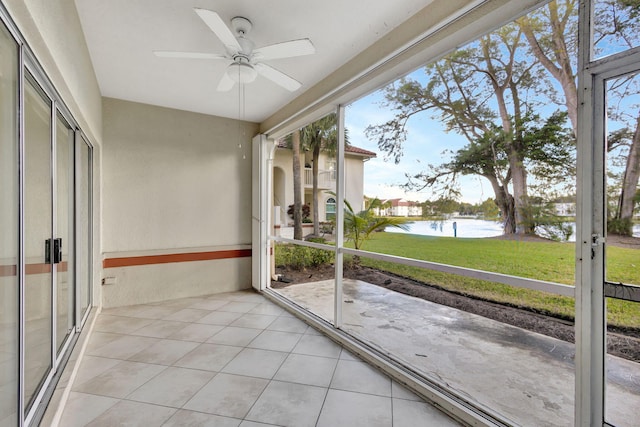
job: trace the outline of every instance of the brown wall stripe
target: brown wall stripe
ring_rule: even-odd
[[[25,267],[25,275],[47,274],[52,272],[51,264],[41,263],[37,264],[27,264]],[[0,277],[17,276],[17,265],[0,265]],[[58,272],[66,272],[68,268],[68,262],[62,262],[58,264],[57,269]]]
[[[0,265],[0,277],[13,276],[17,275],[17,266],[15,265]]]
[[[147,265],[182,262],[203,261],[234,258],[251,257],[252,253],[252,249],[243,249],[241,250],[230,250],[202,252],[171,254],[143,256],[131,257],[109,258],[103,260],[103,268],[110,268]]]

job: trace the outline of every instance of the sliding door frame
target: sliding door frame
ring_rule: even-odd
[[[18,246],[16,273],[18,307],[17,320],[17,366],[18,372],[15,392],[17,397],[16,401],[17,427],[25,427],[38,422],[48,404],[44,400],[48,399],[74,344],[91,311],[93,304],[93,177],[94,147],[82,130],[50,80],[15,24],[4,4],[0,0],[0,25],[4,26],[17,45],[17,64],[16,125],[17,133],[16,137],[18,174],[17,178]],[[56,343],[56,269],[52,268],[51,299],[52,311],[51,348],[51,367],[35,397],[29,410],[25,413],[25,328],[26,323],[25,302],[26,268],[25,231],[25,87],[28,73],[46,96],[51,108],[51,119],[49,136],[51,172],[50,190],[52,195],[52,236],[56,233],[56,197],[55,193],[56,175],[56,121],[58,113],[67,124],[73,137],[73,141],[69,141],[70,156],[69,173],[73,175],[69,188],[69,197],[73,197],[72,202],[68,199],[64,202],[70,204],[68,215],[74,219],[69,224],[68,232],[70,243],[69,260],[73,262],[72,271],[68,272],[74,288],[69,288],[74,300],[72,305],[74,326],[58,350]],[[78,222],[80,217],[79,197],[87,197],[87,231],[86,242],[79,246]],[[88,154],[87,177],[81,174],[81,161],[80,148],[83,143],[87,145]],[[81,313],[80,286],[85,286],[88,293],[86,311]],[[87,274],[82,278],[78,273],[80,256],[86,256]],[[80,194],[82,178],[86,180],[87,194]],[[84,249],[80,255],[79,247]]]

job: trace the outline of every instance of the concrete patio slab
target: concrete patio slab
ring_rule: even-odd
[[[491,408],[519,425],[538,426],[565,426],[574,424],[574,365],[575,345],[462,311],[398,293],[364,282],[346,279],[343,282],[343,330],[366,342],[389,353],[422,375],[453,390],[466,399],[482,407]],[[634,408],[640,407],[640,364],[609,355],[607,362],[608,379],[607,390],[607,421],[620,426],[638,425]],[[297,304],[327,320],[333,319],[334,280],[295,285],[274,290]]]

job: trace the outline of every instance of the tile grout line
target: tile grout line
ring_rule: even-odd
[[[261,398],[265,391],[274,380],[274,378],[282,367],[282,366],[286,361],[290,355],[295,353],[292,353],[304,334],[303,332],[298,339],[298,340],[292,349],[288,352],[286,352],[287,356],[283,359],[278,368],[271,377],[265,387],[260,394],[253,403],[243,418],[243,421],[252,421],[250,420],[246,420],[246,418],[260,398]],[[267,330],[266,327],[263,331]],[[309,327],[307,324],[307,328]],[[245,349],[249,347],[245,347]],[[249,343],[248,345],[252,342]],[[283,382],[285,381],[280,381]]]
[[[266,384],[264,388],[243,417],[243,421],[244,421],[255,405],[262,396],[272,382],[275,376],[280,369],[291,353],[292,352],[288,352],[287,355],[282,361],[278,367],[278,368],[271,377],[271,378],[268,379],[268,383]],[[245,345],[244,349],[248,348]],[[266,330],[266,328],[262,330]],[[250,421],[252,420],[248,420],[246,421]]]
[[[339,354],[334,367],[331,375],[331,379],[326,389],[325,395],[319,412],[314,425],[317,427],[318,424],[323,410],[326,403],[327,395],[328,397],[329,390],[331,390],[331,384],[335,375],[339,361],[341,360],[340,357],[342,353],[343,350],[344,352],[344,347],[340,346],[341,350],[340,354]]]

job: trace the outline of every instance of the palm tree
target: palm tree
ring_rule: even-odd
[[[408,231],[410,222],[407,218],[393,217],[375,217],[372,210],[375,206],[379,206],[379,201],[376,197],[365,210],[355,213],[351,205],[345,200],[344,232],[346,239],[354,242],[354,248],[358,250],[362,248],[364,242],[370,238],[372,233],[378,230],[383,230],[387,227],[395,227],[403,230]],[[354,261],[358,262],[355,256]]]
[[[372,209],[377,209],[381,212],[386,210],[387,209],[392,207],[392,203],[388,200],[384,202],[376,197],[372,199],[365,196],[365,208]],[[380,215],[383,216],[385,215]]]
[[[302,209],[300,161],[300,148],[301,144],[300,131],[297,130],[293,132],[291,139],[291,143],[293,154],[293,177],[294,199],[293,220],[294,218],[294,240],[302,240]]]
[[[313,233],[316,237],[320,235],[319,224],[318,200],[319,196],[318,183],[319,172],[318,167],[320,152],[323,151],[327,152],[330,156],[334,156],[337,149],[337,142],[338,138],[337,131],[337,117],[335,113],[332,113],[310,124],[301,129],[301,144],[304,149],[312,152],[312,174],[313,224],[314,228]]]

